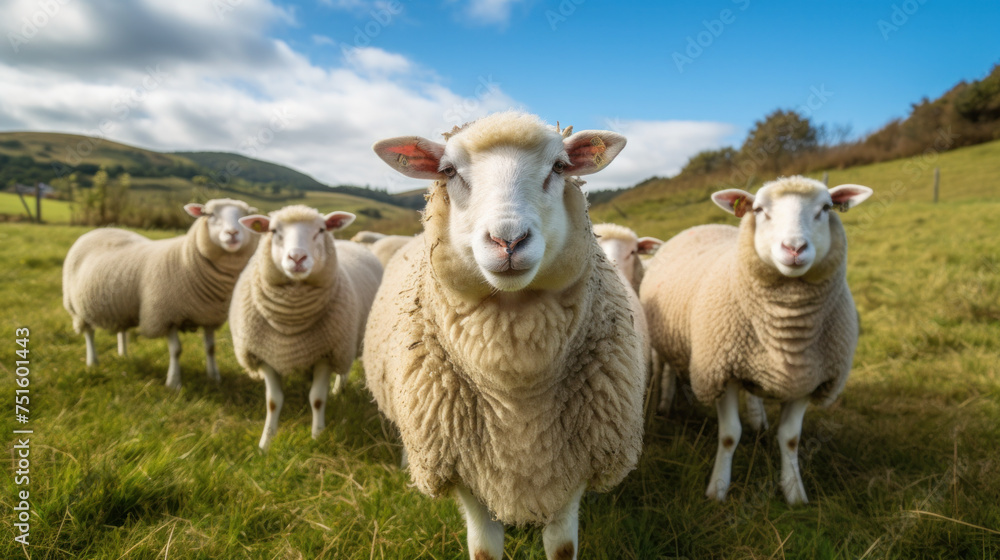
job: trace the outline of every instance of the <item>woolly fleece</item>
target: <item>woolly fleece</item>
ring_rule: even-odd
[[[599,492],[617,485],[637,464],[642,444],[645,371],[640,340],[636,333],[626,287],[597,245],[586,210],[586,199],[576,182],[566,181],[564,200],[570,220],[569,242],[556,270],[532,282],[546,287],[496,297],[486,285],[479,270],[455,254],[448,237],[449,205],[445,183],[437,182],[431,187],[424,219],[425,232],[396,255],[378,292],[366,333],[364,360],[368,385],[383,413],[399,428],[408,456],[411,479],[422,492],[437,497],[458,484],[466,486],[503,524],[548,524],[583,482]]]
[[[165,240],[150,240],[136,233],[116,228],[99,228],[82,235],[70,249],[63,266],[63,305],[73,318],[73,327],[79,334],[87,325],[120,332],[138,325],[140,335],[152,338],[166,336],[173,326],[185,331],[203,327],[213,330],[225,323],[234,286],[242,270],[254,252],[258,236],[250,234],[246,244],[237,252],[229,253],[210,240],[206,217],[199,217],[185,235]],[[250,207],[245,202],[229,199],[216,199],[205,203],[205,213],[211,214],[218,205],[238,205],[249,213]]]
[[[263,379],[258,369],[265,362],[283,376],[309,368],[322,359],[328,360],[334,372],[347,373],[360,349],[366,320],[382,275],[378,260],[364,247],[349,241],[335,241],[331,232],[325,234],[326,261],[302,282],[292,281],[274,264],[271,255],[272,232],[262,235],[256,252],[237,283],[229,315],[236,359],[252,378]],[[310,221],[323,218],[315,209],[297,205],[269,213],[273,223],[280,222]]]
[[[697,399],[708,405],[721,397],[729,380],[737,379],[745,390],[762,397],[786,401],[808,396],[818,405],[829,405],[840,395],[849,374],[858,337],[858,319],[846,279],[846,235],[839,217],[830,213],[831,248],[827,256],[800,278],[787,278],[760,260],[754,247],[755,217],[748,212],[739,226],[705,225],[685,230],[663,245],[650,263],[640,294],[649,322],[652,345],[676,373],[689,377]]]

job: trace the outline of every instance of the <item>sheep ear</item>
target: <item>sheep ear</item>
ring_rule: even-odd
[[[249,215],[239,219],[240,224],[252,231],[258,233],[262,233],[268,230],[269,226],[270,220],[267,216],[259,215]]]
[[[382,140],[373,145],[373,149],[382,160],[399,172],[411,178],[437,180],[446,177],[439,170],[440,160],[444,153],[445,146],[441,144],[416,136],[393,138]]]
[[[356,216],[350,212],[336,211],[324,216],[326,229],[331,232],[338,231],[347,227],[356,220]]]
[[[204,205],[196,203],[189,203],[184,206],[184,210],[191,216],[196,218],[201,217],[204,213]]]
[[[251,206],[248,209],[248,215],[250,214],[254,214],[258,212],[259,212],[258,208]]]
[[[868,199],[873,193],[872,189],[865,186],[853,184],[844,184],[829,189],[833,204],[839,211],[844,212],[858,205]]]
[[[653,237],[643,237],[638,239],[638,254],[650,255],[655,253],[663,243],[663,241]]]
[[[564,140],[564,146],[570,160],[570,164],[564,172],[569,175],[585,175],[594,173],[604,168],[619,154],[626,144],[626,138],[613,132],[596,130],[585,130],[576,133]]]
[[[713,193],[711,197],[713,202],[721,208],[741,219],[752,206],[755,199],[754,195],[739,189],[729,189]]]

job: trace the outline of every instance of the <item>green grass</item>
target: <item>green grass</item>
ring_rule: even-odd
[[[45,222],[51,224],[68,224],[70,220],[70,207],[69,202],[42,198],[42,217]],[[27,215],[23,205],[18,195],[10,193],[0,193],[0,215],[20,216],[26,219]],[[28,205],[33,217],[36,211],[36,201],[34,196],[25,195],[24,200]]]
[[[850,245],[849,280],[861,314],[862,332],[852,376],[840,401],[828,410],[809,410],[804,427],[800,461],[810,505],[788,509],[777,486],[781,462],[772,429],[759,436],[746,429],[736,456],[729,500],[721,506],[702,497],[716,449],[714,410],[681,400],[672,416],[652,421],[639,468],[610,494],[586,496],[581,511],[581,558],[614,559],[681,558],[1000,558],[1000,359],[1000,239],[993,225],[1000,210],[995,180],[972,169],[944,171],[946,158],[967,156],[963,150],[941,156],[943,187],[955,172],[979,183],[955,187],[935,206],[915,186],[880,205],[873,200],[845,215]],[[133,339],[127,359],[116,356],[114,336],[99,332],[100,365],[88,371],[83,365],[84,345],[61,306],[60,266],[68,247],[86,228],[0,224],[0,355],[4,369],[2,399],[13,400],[14,328],[31,328],[32,528],[31,558],[466,558],[464,523],[451,499],[428,499],[409,486],[392,429],[381,420],[357,365],[345,392],[329,401],[328,428],[316,442],[309,437],[308,381],[289,380],[280,429],[267,456],[255,450],[264,418],[263,386],[240,373],[225,328],[219,337],[220,388],[205,379],[199,336],[183,334],[184,389],[177,395],[163,387],[168,356],[164,340]],[[658,208],[665,225],[651,234],[666,236],[680,228],[709,220],[709,209],[694,193],[685,209]],[[0,476],[0,558],[23,557],[12,541],[13,476]],[[538,529],[507,529],[508,558],[544,559]],[[11,404],[0,418],[0,432],[15,429]],[[898,162],[886,166],[882,182],[905,176]],[[654,225],[657,213],[629,207],[625,211]],[[986,154],[969,158],[969,165],[993,166]],[[884,171],[857,169],[859,183]],[[778,410],[770,406],[772,426]]]

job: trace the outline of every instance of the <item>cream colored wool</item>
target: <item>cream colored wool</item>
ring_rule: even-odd
[[[638,236],[634,231],[627,227],[612,223],[603,223],[592,226],[594,233],[601,238],[616,239],[638,243]],[[633,264],[632,277],[631,286],[637,295],[645,272],[644,261],[637,254]]]
[[[238,252],[230,253],[212,242],[209,237],[207,218],[199,217],[185,235],[165,240],[150,240],[136,233],[114,228],[100,228],[82,235],[70,249],[63,266],[63,304],[72,317],[74,330],[79,333],[87,326],[119,331],[138,326],[140,334],[147,337],[163,337],[172,327],[190,331],[202,326],[213,330],[225,323],[234,284],[254,251],[257,236],[253,236]],[[245,202],[228,199],[216,199],[205,204],[205,213],[210,215],[218,204],[238,205],[249,211]]]
[[[447,232],[450,208],[445,184],[437,182],[431,188],[424,219],[425,232],[397,254],[378,292],[366,333],[364,360],[368,385],[383,413],[399,428],[408,456],[411,479],[422,492],[437,497],[457,485],[466,486],[503,524],[547,524],[583,483],[601,492],[619,483],[636,466],[641,450],[643,426],[642,407],[645,377],[640,341],[634,329],[627,289],[596,243],[586,211],[586,202],[577,182],[566,181],[564,200],[570,222],[569,242],[556,270],[533,281],[546,289],[531,289],[497,298],[477,268],[455,255]]]
[[[381,266],[371,252],[354,242],[334,240],[332,233],[326,233],[326,259],[323,267],[314,269],[311,275],[302,282],[291,281],[274,263],[271,256],[272,232],[263,234],[257,250],[236,286],[229,317],[235,352],[238,361],[252,378],[261,379],[260,367],[264,362],[283,376],[310,368],[322,359],[328,360],[334,372],[347,374],[360,349],[367,317],[382,275]],[[315,209],[296,205],[270,213],[272,222],[312,221],[320,215]]]
[[[394,255],[408,243],[415,238],[411,236],[404,236],[394,235],[392,236],[387,236],[377,241],[371,245],[370,249],[375,255],[385,268]]]
[[[857,313],[846,281],[846,236],[839,216],[829,215],[831,245],[829,253],[800,278],[787,278],[761,261],[754,248],[755,217],[747,212],[738,228],[724,225],[704,225],[685,230],[663,245],[651,262],[640,295],[649,321],[652,345],[676,373],[689,377],[697,399],[709,405],[721,397],[729,380],[738,380],[744,389],[760,397],[785,401],[806,397],[823,406],[831,403],[840,395],[848,376],[858,335]]]
[[[372,244],[381,239],[387,237],[385,234],[369,231],[360,231],[350,239],[353,242],[361,244],[370,247]]]

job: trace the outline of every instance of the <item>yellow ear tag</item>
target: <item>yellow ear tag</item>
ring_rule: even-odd
[[[837,209],[842,213],[846,213],[849,209],[849,205],[846,201],[842,203],[837,205]]]
[[[733,209],[736,217],[741,218],[746,214],[747,208],[746,199],[745,197],[741,197],[736,199],[733,203]]]
[[[264,227],[261,222],[257,221],[253,221],[255,222],[252,222],[252,227],[253,231],[260,233],[264,232]]]

